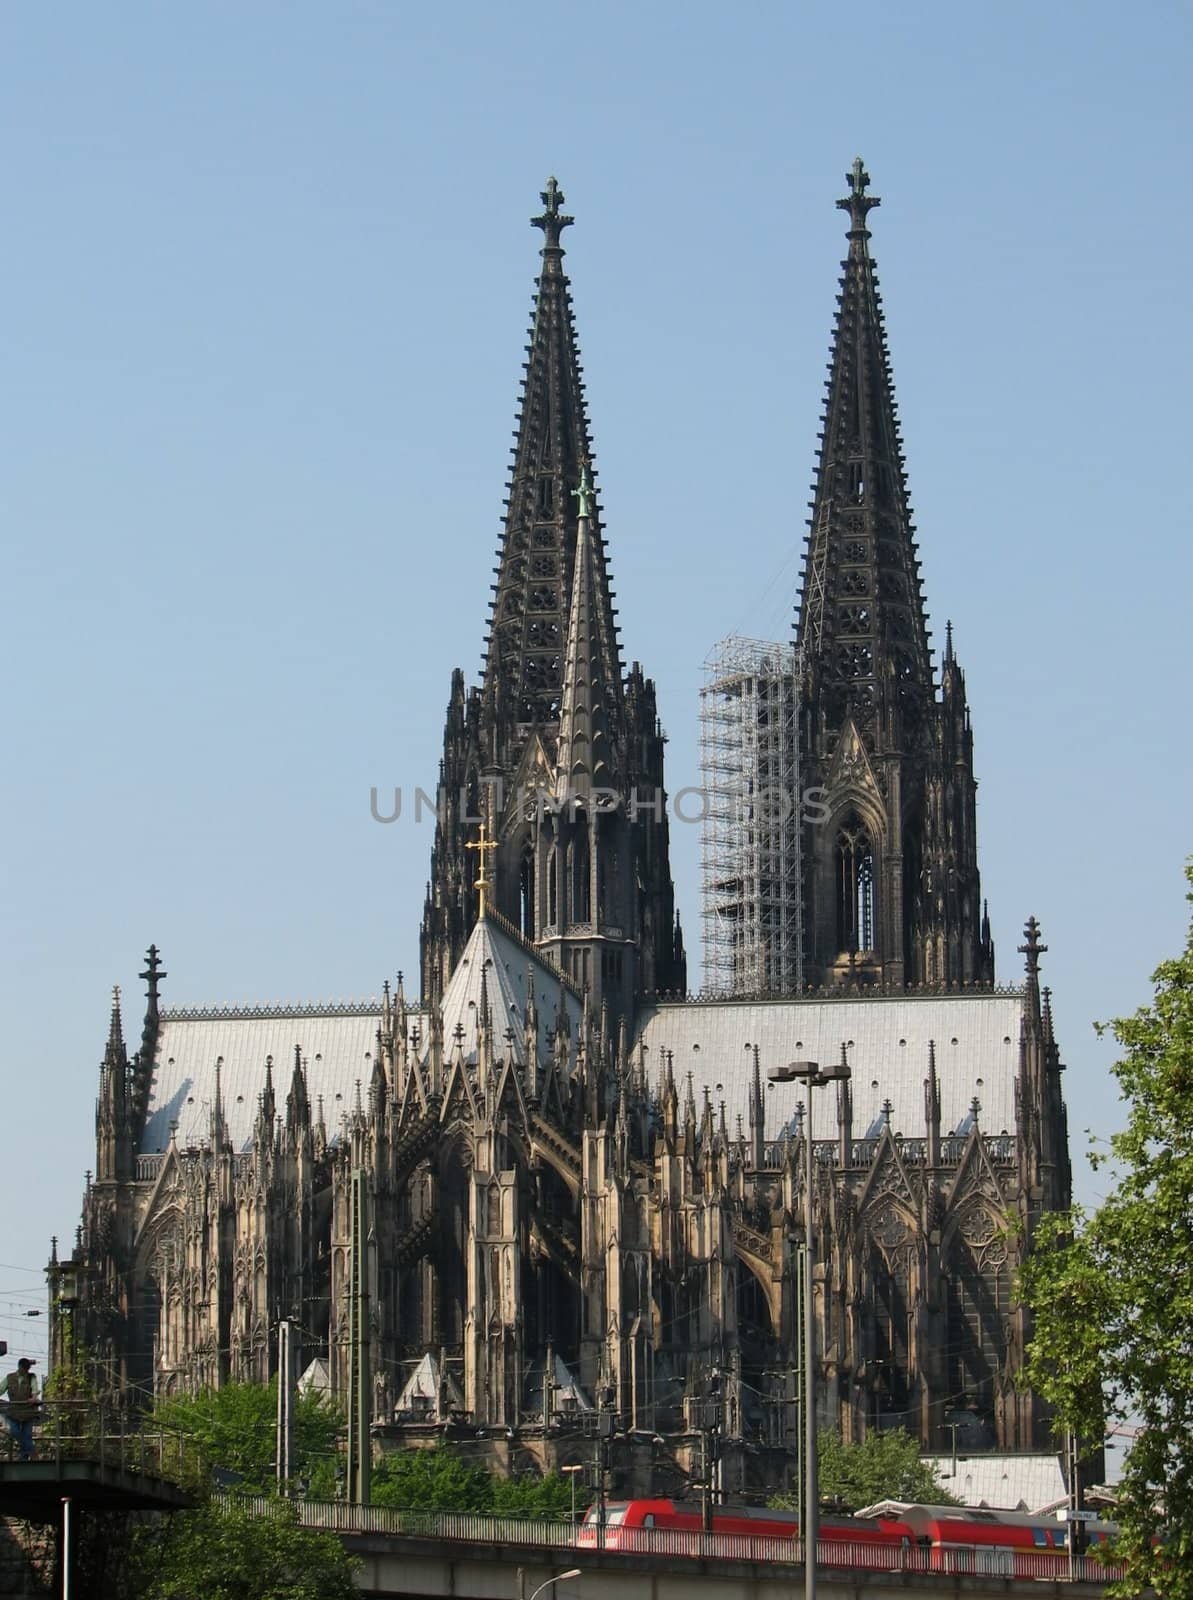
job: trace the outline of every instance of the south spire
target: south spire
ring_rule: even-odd
[[[468,853],[482,825],[494,843],[491,873],[485,883],[485,911],[511,925],[546,958],[619,1018],[647,991],[682,988],[687,976],[676,926],[663,799],[663,744],[653,685],[636,666],[623,670],[569,281],[563,271],[562,232],[574,222],[554,176],[541,193],[543,210],[530,220],[543,237],[481,685],[467,694],[460,674],[453,679],[440,780],[437,825],[422,931],[423,991],[446,986],[478,916],[478,890]]]

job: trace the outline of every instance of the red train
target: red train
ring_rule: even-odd
[[[875,1518],[824,1515],[819,1526],[818,1561],[825,1566],[1037,1577],[1068,1571],[1068,1527],[1059,1521],[1002,1511],[911,1505]],[[800,1537],[797,1513],[766,1508],[717,1506],[712,1510],[711,1548],[703,1535],[701,1508],[697,1503],[650,1499],[607,1503],[603,1530],[598,1527],[598,1507],[589,1507],[578,1535],[579,1545],[640,1553],[707,1555],[743,1560],[776,1560]],[[1085,1524],[1090,1549],[1108,1542],[1117,1530],[1112,1523]]]

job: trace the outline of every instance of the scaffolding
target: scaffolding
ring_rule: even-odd
[[[704,794],[702,845],[702,898],[704,985],[709,993],[739,995],[798,994],[803,984],[798,686],[796,647],[733,636],[716,645],[706,661],[700,713],[700,762]]]

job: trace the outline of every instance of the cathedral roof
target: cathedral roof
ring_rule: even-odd
[[[276,1074],[287,1074],[297,1045],[305,1059],[312,1115],[317,1115],[317,1098],[321,1096],[327,1133],[334,1138],[341,1116],[352,1108],[357,1080],[368,1088],[381,1013],[378,1003],[339,1007],[306,1006],[182,1011],[163,1010],[139,1154],[147,1155],[166,1150],[171,1140],[171,1123],[177,1123],[177,1141],[181,1148],[207,1143],[219,1062],[221,1101],[231,1148],[240,1151],[250,1146],[259,1098],[265,1087],[267,1059],[272,1059]]]
[[[545,1065],[550,1055],[548,1032],[553,1027],[561,996],[572,1026],[572,1038],[577,1039],[583,1005],[573,989],[531,951],[524,941],[502,926],[502,920],[490,912],[476,923],[445,992],[442,1006],[444,1050],[453,1050],[458,1027],[465,1060],[476,1059],[483,986],[491,1020],[495,1056],[504,1059],[512,1052],[515,1061],[524,1065],[524,1025],[528,985],[533,984],[534,1003],[540,1019],[539,1040],[540,1065]]]
[[[297,1045],[303,1057],[312,1116],[317,1116],[320,1097],[328,1135],[334,1142],[341,1118],[355,1103],[357,1082],[367,1094],[381,1019],[381,1004],[372,1001],[358,1004],[165,1010],[162,1015],[139,1155],[157,1154],[169,1146],[173,1122],[181,1149],[207,1143],[219,1065],[221,1099],[229,1141],[236,1152],[250,1148],[269,1058],[276,1074],[287,1074]],[[493,915],[478,920],[445,993],[442,1006],[444,1049],[452,1051],[458,1026],[466,1060],[475,1059],[483,977],[493,1029],[495,1056],[523,1063],[525,1007],[530,982],[539,1016],[540,1065],[546,1065],[561,993],[574,1038],[578,1038],[582,1007],[578,994]],[[424,1013],[412,1008],[408,1025],[428,1048]]]
[[[1014,1084],[1018,1067],[1022,996],[1014,992],[942,996],[661,1003],[644,1013],[637,1039],[647,1047],[648,1070],[655,1076],[670,1050],[675,1074],[691,1072],[697,1085],[707,1084],[725,1104],[728,1117],[747,1112],[753,1067],[752,1046],[758,1045],[762,1071],[802,1058],[826,1065],[839,1060],[843,1042],[852,1071],[853,1129],[859,1139],[884,1114],[884,1102],[892,1103],[891,1127],[909,1137],[922,1136],[930,1041],[935,1041],[943,1133],[959,1130],[979,1100],[978,1124],[986,1134],[1015,1131]],[[777,1137],[803,1094],[798,1085],[777,1085],[767,1096],[768,1136]],[[813,1095],[814,1137],[827,1139],[837,1134],[835,1093]]]

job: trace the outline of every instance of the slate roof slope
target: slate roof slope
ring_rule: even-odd
[[[1013,992],[951,996],[666,1002],[646,1010],[635,1040],[646,1048],[648,1074],[657,1082],[665,1051],[672,1050],[677,1081],[690,1070],[697,1090],[707,1083],[716,1100],[724,1100],[731,1129],[736,1115],[747,1116],[753,1045],[759,1045],[762,1071],[794,1059],[838,1060],[843,1041],[853,1073],[853,1136],[859,1139],[878,1129],[886,1099],[892,1103],[891,1127],[910,1138],[922,1135],[929,1041],[935,1041],[944,1134],[967,1126],[972,1100],[980,1102],[979,1123],[986,1134],[1014,1133],[1014,1082],[1017,1069],[1022,996]],[[381,1007],[368,1001],[357,1005],[163,1011],[140,1155],[161,1152],[169,1143],[171,1121],[177,1121],[180,1147],[207,1142],[218,1060],[225,1118],[234,1150],[248,1149],[270,1056],[278,1108],[284,1107],[296,1045],[304,1057],[313,1114],[320,1096],[330,1139],[354,1103],[357,1079],[366,1098]],[[445,1055],[453,1048],[455,1027],[462,1027],[465,1058],[475,1060],[482,971],[485,975],[498,1057],[510,1048],[523,1066],[523,1031],[528,980],[533,986],[539,1016],[540,1064],[546,1063],[561,990],[572,1030],[573,1060],[582,1003],[557,974],[491,917],[476,924],[443,999]],[[767,1137],[779,1138],[802,1096],[797,1084],[767,1090]],[[836,1137],[836,1094],[828,1091],[813,1097],[814,1137]],[[414,1008],[408,1013],[424,1058],[427,1047],[425,1016]]]
[[[217,1060],[220,1066],[224,1116],[234,1151],[250,1149],[259,1098],[265,1087],[267,1058],[272,1057],[274,1093],[279,1111],[283,1111],[297,1045],[304,1059],[312,1116],[321,1095],[328,1139],[337,1137],[341,1117],[353,1109],[358,1079],[366,1104],[381,1013],[379,1002],[346,1005],[163,1010],[145,1125],[138,1153],[146,1156],[166,1150],[175,1120],[180,1148],[209,1143]],[[511,1046],[518,1063],[524,1065],[524,1019],[528,982],[532,983],[539,1016],[540,1064],[546,1065],[562,987],[571,1027],[573,1059],[581,1016],[581,1003],[572,990],[492,918],[484,918],[474,928],[442,1001],[445,1056],[454,1048],[454,1029],[462,1027],[465,1059],[475,1060],[482,971],[486,975],[496,1054],[503,1058]],[[425,1060],[428,1048],[425,1013],[414,1008],[408,1012],[410,1034],[418,1033],[420,1057]]]
[[[657,1083],[665,1050],[673,1051],[673,1069],[682,1095],[682,1079],[690,1070],[697,1091],[707,1083],[716,1101],[724,1099],[731,1132],[736,1114],[746,1117],[753,1062],[750,1046],[759,1045],[761,1073],[795,1059],[838,1062],[843,1042],[852,1073],[854,1139],[863,1138],[882,1119],[884,1100],[892,1103],[891,1129],[912,1138],[924,1134],[924,1082],[928,1070],[929,1042],[934,1040],[942,1106],[942,1134],[966,1127],[973,1099],[980,1101],[979,1125],[986,1134],[1014,1133],[1014,1084],[1019,1058],[1021,995],[1011,992],[945,996],[680,1002],[659,1004],[644,1015],[637,1038],[647,1049],[648,1074]],[[803,1095],[800,1085],[776,1084],[767,1091],[767,1138],[778,1138]],[[836,1137],[836,1092],[830,1089],[813,1095],[814,1138]]]
[[[317,1097],[322,1094],[324,1118],[329,1138],[335,1137],[341,1116],[354,1105],[356,1080],[360,1079],[366,1099],[381,1008],[370,1003],[351,1007],[307,1007],[181,1012],[163,1011],[140,1154],[152,1154],[168,1148],[171,1122],[178,1121],[177,1140],[181,1148],[209,1143],[217,1061],[221,1062],[221,1098],[230,1140],[234,1151],[249,1149],[260,1096],[265,1088],[267,1057],[272,1057],[274,1090],[278,1108],[283,1111],[297,1045],[305,1058],[312,1115],[317,1114]]]
[[[487,980],[488,1003],[492,1019],[495,1055],[503,1059],[511,1048],[517,1064],[525,1066],[523,1033],[528,985],[532,984],[537,1012],[540,1065],[545,1065],[550,1054],[548,1035],[554,1028],[561,989],[571,1026],[573,1060],[582,1010],[581,1002],[571,988],[562,984],[559,975],[504,929],[494,917],[487,916],[477,921],[446,989],[442,1006],[445,1055],[454,1049],[456,1027],[461,1027],[465,1060],[475,1061],[483,974]],[[511,1041],[504,1038],[507,1031],[513,1032]]]

